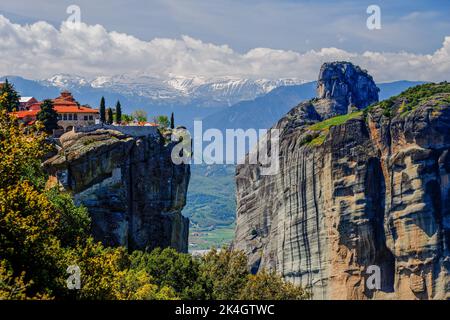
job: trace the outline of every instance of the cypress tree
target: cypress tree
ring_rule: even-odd
[[[47,133],[51,134],[54,130],[58,128],[58,115],[56,111],[54,109],[53,101],[48,99],[43,101],[40,107],[42,109],[38,112],[37,116],[37,120],[39,120],[44,126],[44,131]]]
[[[0,96],[2,96],[6,94],[4,101],[2,105],[0,105],[0,109],[3,109],[9,112],[17,111],[20,105],[20,96],[16,90],[15,90],[13,85],[9,83],[8,79],[6,79],[1,88],[0,92]]]
[[[114,124],[113,123],[113,112],[111,108],[108,108],[107,111],[107,116],[106,123],[110,125]]]
[[[106,121],[106,115],[105,98],[103,97],[101,98],[100,107],[100,121],[101,123],[105,123]]]
[[[171,129],[174,129],[175,127],[174,118],[174,114],[172,111],[171,115],[170,126]]]
[[[120,101],[117,101],[116,108],[116,122],[117,124],[121,124],[122,120],[122,114],[121,105]]]

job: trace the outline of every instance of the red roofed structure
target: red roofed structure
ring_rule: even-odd
[[[28,125],[30,125],[32,121],[34,123],[36,119],[37,113],[41,110],[25,110],[23,111],[14,112],[10,113],[12,114],[18,118],[24,123]]]
[[[19,111],[22,111],[29,110],[30,106],[34,104],[38,103],[38,99],[37,101],[34,97],[22,97],[20,98]]]
[[[63,91],[60,96],[52,100],[54,105],[54,109],[58,114],[58,124],[62,130],[69,131],[78,126],[86,126],[95,124],[99,117],[99,110],[91,108],[87,106],[81,106],[73,97],[69,91]],[[37,114],[40,110],[41,102],[37,102],[28,106],[28,110],[13,112],[14,115],[26,124],[36,121]]]

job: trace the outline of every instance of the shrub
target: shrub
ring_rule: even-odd
[[[250,275],[245,285],[240,293],[239,298],[243,300],[301,300],[308,299],[312,296],[306,291],[300,287],[288,282],[284,281],[281,276],[271,272],[263,271],[255,275]]]

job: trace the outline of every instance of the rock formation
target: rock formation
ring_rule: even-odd
[[[190,167],[186,165],[174,165],[171,160],[172,143],[167,144],[156,128],[135,128],[119,127],[115,130],[95,129],[84,132],[69,132],[60,137],[61,149],[56,156],[46,162],[45,166],[63,188],[72,193],[76,202],[87,207],[92,219],[92,232],[95,239],[109,246],[125,246],[132,250],[150,250],[156,247],[171,247],[187,253],[189,220],[180,213],[186,202],[186,196],[190,175]]]
[[[449,271],[450,267],[450,86],[446,83],[427,86],[428,97],[421,97],[404,95],[372,106],[365,111],[328,119],[337,114],[346,114],[351,109],[361,109],[377,101],[377,90],[372,78],[365,72],[348,63],[333,63],[322,66],[318,86],[318,98],[302,103],[293,109],[274,126],[280,130],[280,173],[270,176],[262,176],[258,165],[239,165],[236,172],[237,196],[237,223],[234,248],[242,250],[248,255],[253,273],[264,268],[277,271],[290,281],[302,285],[312,291],[315,299],[450,299]],[[378,269],[381,282],[374,290],[371,284]]]

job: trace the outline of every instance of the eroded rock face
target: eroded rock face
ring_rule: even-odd
[[[322,115],[328,117],[351,112],[353,108],[362,109],[378,101],[378,94],[379,90],[375,84],[372,77],[365,71],[358,67],[348,62],[334,62],[332,63],[325,63],[321,68],[318,81],[317,92],[319,100],[316,106],[317,111]]]
[[[449,272],[450,268],[450,175],[450,106],[448,102],[424,103],[408,113],[399,111],[388,117],[380,106],[374,107],[367,116],[361,114],[343,123],[330,128],[323,143],[311,143],[309,125],[327,117],[328,113],[316,108],[326,97],[300,104],[279,121],[276,127],[280,129],[280,173],[272,176],[261,176],[259,166],[243,165],[237,167],[236,177],[237,191],[237,223],[234,248],[245,251],[249,257],[250,266],[255,273],[263,268],[275,270],[291,281],[302,285],[312,291],[315,299],[441,299],[450,298]],[[368,285],[374,267],[379,268],[381,276],[380,289],[371,289]],[[360,91],[350,81],[348,95],[357,96],[352,90]],[[345,112],[345,103],[334,110]],[[399,100],[394,109],[402,104]]]
[[[45,163],[46,168],[53,174],[64,188],[74,194],[75,201],[86,206],[92,218],[92,231],[95,239],[109,246],[125,246],[132,250],[150,250],[156,247],[172,247],[187,253],[189,220],[180,214],[186,202],[186,196],[190,175],[189,165],[174,165],[171,160],[171,152],[173,144],[166,145],[156,129],[154,134],[142,136],[124,134],[118,131],[101,129],[90,132],[67,133],[60,138],[62,148],[56,156]]]

